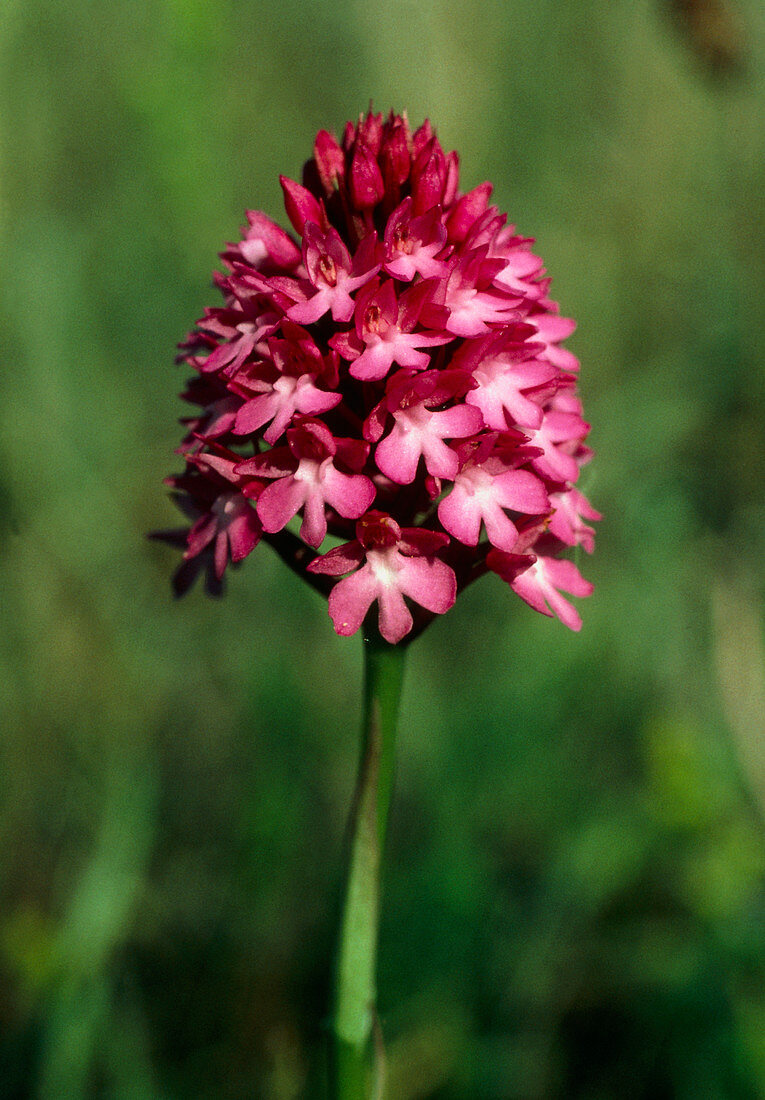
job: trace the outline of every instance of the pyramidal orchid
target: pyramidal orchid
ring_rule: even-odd
[[[562,343],[575,328],[549,296],[550,281],[531,245],[492,203],[489,182],[462,193],[457,153],[445,153],[428,121],[412,132],[406,117],[368,112],[337,138],[320,131],[299,182],[280,177],[291,233],[260,212],[249,211],[241,239],[220,253],[225,270],[214,277],[223,300],[207,309],[179,350],[193,377],[181,397],[196,408],[179,449],[187,470],[168,479],[174,498],[191,522],[188,530],[158,533],[184,550],[174,583],[181,594],[203,573],[210,592],[220,592],[225,574],[265,541],[301,576],[328,598],[328,612],[339,636],[363,631],[367,657],[365,734],[335,986],[334,1095],[366,1097],[374,1006],[374,971],[379,871],[392,763],[392,746],[405,647],[475,579],[489,572],[536,611],[579,631],[582,618],[566,596],[587,597],[593,588],[564,553],[574,546],[591,553],[598,514],[575,484],[591,455],[577,386],[578,360]]]

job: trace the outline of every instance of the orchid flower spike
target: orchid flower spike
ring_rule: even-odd
[[[176,500],[192,523],[186,531],[158,533],[184,550],[174,587],[182,593],[201,571],[216,592],[227,569],[268,541],[296,572],[328,596],[328,609],[338,635],[353,634],[371,616],[387,643],[410,641],[434,616],[446,613],[467,584],[490,571],[533,608],[578,631],[581,615],[560,592],[582,598],[593,590],[564,552],[575,546],[591,553],[598,513],[577,486],[581,468],[591,457],[577,385],[579,362],[562,343],[575,327],[549,296],[550,281],[530,239],[520,236],[491,201],[491,183],[460,192],[457,154],[444,152],[428,120],[413,133],[405,116],[369,113],[346,126],[341,140],[321,130],[300,182],[281,177],[291,234],[262,213],[249,211],[242,238],[221,253],[226,272],[215,277],[224,301],[207,310],[183,344],[179,359],[195,373],[182,396],[196,408],[179,449],[188,469],[170,480]]]

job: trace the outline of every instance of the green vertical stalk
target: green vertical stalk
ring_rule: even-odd
[[[331,1100],[368,1100],[382,1096],[382,1067],[381,1046],[376,1039],[376,962],[380,900],[381,869],[393,775],[396,728],[405,662],[406,647],[389,645],[377,635],[364,637],[364,702],[361,759],[349,825],[349,857],[336,960],[332,1025]]]

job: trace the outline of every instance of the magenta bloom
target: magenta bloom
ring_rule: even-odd
[[[466,584],[490,571],[531,606],[578,631],[580,615],[563,594],[586,597],[593,588],[561,553],[574,546],[592,552],[597,512],[576,486],[581,466],[591,457],[577,384],[578,360],[561,344],[575,328],[549,296],[549,278],[531,246],[492,204],[490,183],[460,192],[457,154],[445,154],[428,121],[412,133],[405,117],[369,114],[346,126],[341,140],[320,131],[300,182],[281,177],[285,208],[294,236],[262,213],[249,211],[243,237],[220,254],[227,272],[215,276],[224,302],[207,310],[181,347],[181,358],[195,373],[182,396],[199,410],[184,419],[187,433],[179,449],[189,468],[171,480],[177,501],[194,522],[182,536],[184,557],[175,588],[186,589],[200,568],[207,568],[213,590],[227,567],[244,559],[259,542],[269,542],[292,568],[329,597],[329,612],[339,635],[354,634],[371,615],[391,645],[418,633],[434,615],[446,613]],[[327,536],[342,543],[322,553]]]

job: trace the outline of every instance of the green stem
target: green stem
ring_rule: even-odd
[[[381,1096],[382,1050],[376,1031],[376,964],[382,859],[393,776],[395,737],[406,651],[405,647],[389,645],[376,634],[364,638],[364,706],[361,759],[349,826],[349,857],[335,971],[331,1062],[332,1100],[364,1100]]]

